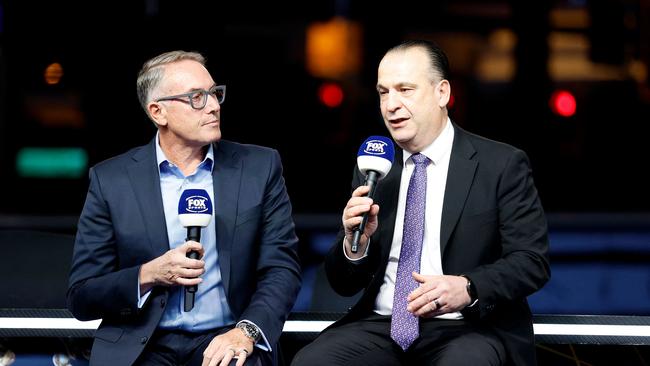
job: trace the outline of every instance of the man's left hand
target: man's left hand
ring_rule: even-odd
[[[470,304],[471,299],[466,289],[467,279],[461,276],[439,275],[422,275],[413,271],[412,276],[420,285],[417,289],[410,293],[408,297],[408,305],[407,310],[416,316],[423,317],[432,317],[447,313],[457,312],[463,309]]]
[[[204,352],[202,366],[227,366],[233,358],[237,358],[236,366],[243,366],[247,358],[254,350],[254,342],[249,338],[238,328],[234,328],[226,333],[216,336],[210,343]]]

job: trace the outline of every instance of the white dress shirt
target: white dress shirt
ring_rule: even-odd
[[[451,150],[454,138],[454,129],[448,117],[445,128],[432,144],[423,149],[420,153],[428,157],[432,161],[427,166],[427,179],[424,234],[420,266],[420,275],[443,275],[440,246],[440,234],[442,210]],[[388,262],[382,285],[375,301],[375,312],[382,315],[392,315],[393,300],[398,263],[402,242],[406,201],[409,182],[414,169],[414,163],[410,158],[412,154],[404,150],[403,159],[403,166],[393,239]],[[461,312],[443,314],[438,318],[455,319],[462,319]]]

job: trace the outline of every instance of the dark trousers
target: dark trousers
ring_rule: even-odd
[[[293,359],[292,366],[345,365],[357,366],[422,365],[440,366],[465,365],[481,366],[486,365],[504,365],[506,361],[506,353],[503,345],[499,338],[489,330],[479,328],[466,321],[458,320],[427,319],[420,322],[420,336],[405,352],[390,338],[390,317],[373,314],[361,320],[326,330],[312,343],[301,350]]]
[[[201,333],[193,333],[181,331],[156,330],[143,352],[133,365],[138,366],[175,366],[179,365],[192,366],[201,366],[203,359],[203,353],[209,344],[215,336],[225,333],[233,327],[218,328],[216,331]],[[256,347],[253,352],[246,359],[245,366],[270,366],[274,364],[271,354]],[[237,359],[233,359],[228,366],[235,366]]]

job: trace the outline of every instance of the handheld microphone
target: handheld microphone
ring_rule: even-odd
[[[207,191],[202,189],[188,189],[183,191],[179,201],[178,211],[180,223],[187,228],[187,235],[186,240],[190,240],[200,242],[201,228],[208,226],[212,217],[212,204]],[[185,292],[184,311],[188,312],[192,310],[194,306],[195,294],[197,290],[197,285],[185,286]],[[199,259],[199,253],[195,251],[191,251],[187,253],[187,258]]]
[[[394,158],[394,147],[392,142],[389,138],[382,136],[371,136],[363,142],[358,151],[357,162],[358,167],[361,173],[366,175],[365,185],[371,187],[367,196],[372,199],[376,188],[377,182],[385,177],[391,169]],[[352,253],[357,253],[360,239],[364,231],[368,218],[368,212],[363,214],[361,223],[354,231],[353,240],[351,244],[351,249]]]

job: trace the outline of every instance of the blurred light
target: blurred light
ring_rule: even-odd
[[[25,147],[18,151],[16,159],[16,169],[20,177],[43,178],[79,178],[86,173],[88,162],[88,157],[86,151],[81,148],[56,148],[34,147]]]
[[[82,128],[85,124],[85,118],[81,108],[81,99],[79,95],[73,92],[69,92],[61,95],[28,95],[25,97],[26,111],[29,117],[37,121],[41,126],[61,128],[59,127]]]
[[[549,103],[552,110],[555,114],[565,117],[570,117],[574,115],[576,111],[576,101],[574,96],[569,92],[565,90],[556,90],[551,96]]]
[[[406,35],[405,38],[414,38],[428,40],[439,45],[445,52],[450,60],[454,60],[453,73],[461,75],[474,73],[475,71],[477,60],[477,50],[485,50],[485,35],[469,31],[453,30],[455,31],[438,32],[427,34],[417,33]]]
[[[358,24],[340,17],[337,17],[327,22],[319,22],[310,24],[307,29],[306,34],[306,65],[309,72],[312,76],[335,79],[341,78],[347,74],[354,73],[359,70],[361,63],[361,28]]]
[[[50,85],[54,85],[59,83],[63,75],[63,69],[61,64],[55,62],[47,66],[44,73],[45,82]]]
[[[495,29],[488,37],[488,41],[491,48],[502,51],[509,51],[513,50],[517,42],[517,37],[515,33],[511,29],[505,28],[501,28],[499,29]]]
[[[318,93],[320,101],[325,105],[330,108],[339,107],[343,101],[344,95],[342,88],[338,84],[334,83],[323,83],[319,88]]]
[[[586,35],[575,32],[564,32],[554,31],[549,33],[548,39],[549,51],[549,55],[547,63],[548,67],[549,75],[553,81],[604,81],[625,80],[628,75],[623,67],[601,63],[595,63],[589,57],[589,51],[592,45],[589,39]]]
[[[591,19],[588,10],[584,8],[555,8],[550,10],[549,14],[549,18],[552,28],[559,29],[564,29],[583,30],[588,28],[591,24]]]
[[[648,76],[648,72],[646,64],[640,60],[632,60],[628,65],[628,71],[631,76],[636,82],[641,83],[645,83]]]
[[[487,45],[482,47],[483,49],[478,59],[476,66],[476,73],[478,78],[485,82],[506,82],[511,81],[514,77],[516,69],[516,61],[514,55],[514,51],[517,40],[516,34],[510,29],[503,28],[497,29],[491,33],[488,37]]]

